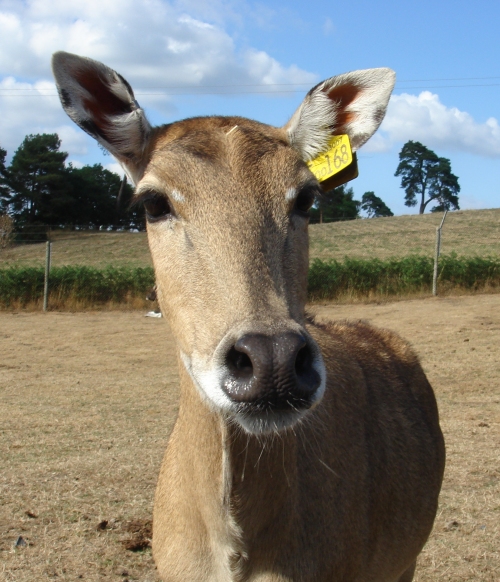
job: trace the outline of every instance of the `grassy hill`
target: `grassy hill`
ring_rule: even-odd
[[[311,259],[318,258],[325,260],[332,258],[341,259],[347,256],[351,258],[368,259],[374,258],[385,259],[413,255],[434,256],[436,229],[442,221],[442,214],[426,214],[424,215],[409,215],[315,225],[311,226]],[[500,256],[500,209],[448,212],[442,231],[441,252],[446,255],[454,252],[462,256]]]
[[[442,215],[429,214],[425,215],[411,215],[314,225],[310,227],[311,259],[342,259],[346,256],[361,259],[403,257],[410,254],[415,255],[433,256],[434,251],[436,227],[441,223]],[[60,232],[53,233],[52,266],[75,265],[84,265],[101,268],[107,265],[135,267],[151,266],[146,233],[112,232]],[[500,209],[461,211],[449,213],[444,224],[442,235],[442,254],[455,252],[462,256],[500,256]],[[45,243],[16,245],[11,248],[0,250],[0,267],[13,266],[43,266],[45,259]]]

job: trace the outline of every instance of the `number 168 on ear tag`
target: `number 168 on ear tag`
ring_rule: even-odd
[[[349,138],[346,134],[332,137],[328,144],[327,150],[319,155],[315,158],[307,163],[311,171],[319,182],[325,181],[341,171],[352,163],[353,159]]]

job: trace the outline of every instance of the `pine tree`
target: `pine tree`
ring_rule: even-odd
[[[394,176],[401,176],[401,186],[405,191],[405,205],[410,207],[415,206],[420,202],[419,213],[423,214],[428,204],[432,202],[438,203],[431,211],[437,211],[443,209],[459,209],[458,196],[460,189],[457,176],[452,174],[450,160],[438,157],[434,152],[419,142],[414,142],[410,140],[403,147],[399,155],[400,162]]]
[[[361,209],[366,212],[369,218],[378,217],[384,217],[393,216],[393,213],[388,207],[372,190],[363,194],[361,204]]]
[[[13,191],[10,203],[11,210],[19,224],[55,224],[65,208],[71,206],[71,199],[65,187],[65,168],[64,163],[68,154],[59,150],[61,142],[57,134],[37,134],[26,136],[14,155],[9,170],[9,183]]]

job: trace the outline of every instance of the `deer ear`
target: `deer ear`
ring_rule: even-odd
[[[123,77],[103,64],[91,59],[64,52],[58,52],[53,55],[52,62],[53,72],[62,105],[65,111],[76,124],[93,137],[133,174],[142,158],[151,128],[142,110],[136,101],[131,87]]]
[[[327,144],[333,135],[347,134],[350,139],[352,150],[356,151],[373,135],[383,120],[395,81],[395,72],[387,68],[380,68],[356,71],[333,77],[322,82],[309,91],[304,100],[285,127],[291,145],[298,150],[305,161],[309,161],[327,149]]]

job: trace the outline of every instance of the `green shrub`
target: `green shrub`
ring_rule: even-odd
[[[377,259],[367,260],[346,258],[342,261],[335,260],[325,261],[318,259],[314,260],[309,271],[309,295],[311,299],[335,299],[342,296],[398,295],[431,290],[432,284],[434,263],[432,258],[423,256],[409,256],[404,258],[383,260]],[[500,286],[500,257],[459,257],[452,255],[440,257],[438,282],[449,288],[479,289],[488,286]]]
[[[9,268],[0,270],[0,304],[4,306],[8,306],[12,303],[19,302],[23,305],[34,299],[43,295],[44,275],[43,269],[32,267],[21,267],[19,268]]]
[[[309,298],[314,299],[336,299],[343,296],[363,297],[401,295],[418,292],[430,292],[432,287],[433,259],[423,256],[409,256],[403,259],[373,260],[351,259],[323,261],[316,258],[311,265],[309,272]],[[92,306],[110,302],[121,303],[132,297],[143,297],[154,284],[154,270],[150,267],[141,268],[111,267],[100,269],[84,266],[52,267],[50,274],[50,298],[62,304],[67,300],[78,301]],[[500,257],[459,257],[452,254],[440,257],[439,270],[439,284],[449,289],[456,288],[476,290],[489,286],[500,286]],[[44,268],[26,267],[11,267],[0,270],[0,306],[23,305],[41,300],[43,296]]]
[[[444,281],[448,282],[452,285],[469,289],[477,289],[487,285],[496,286],[500,284],[500,257],[458,257],[454,254],[450,255],[441,257],[439,265],[440,269],[439,281]]]
[[[50,272],[50,297],[62,301],[69,299],[94,304],[104,303],[109,301],[122,302],[128,297],[142,295],[153,286],[155,281],[153,269],[149,267],[142,268],[110,267],[100,269],[84,266],[53,267]],[[13,267],[0,270],[0,305],[8,306],[14,303],[22,305],[40,300],[43,296],[44,276],[44,268],[22,267]]]

